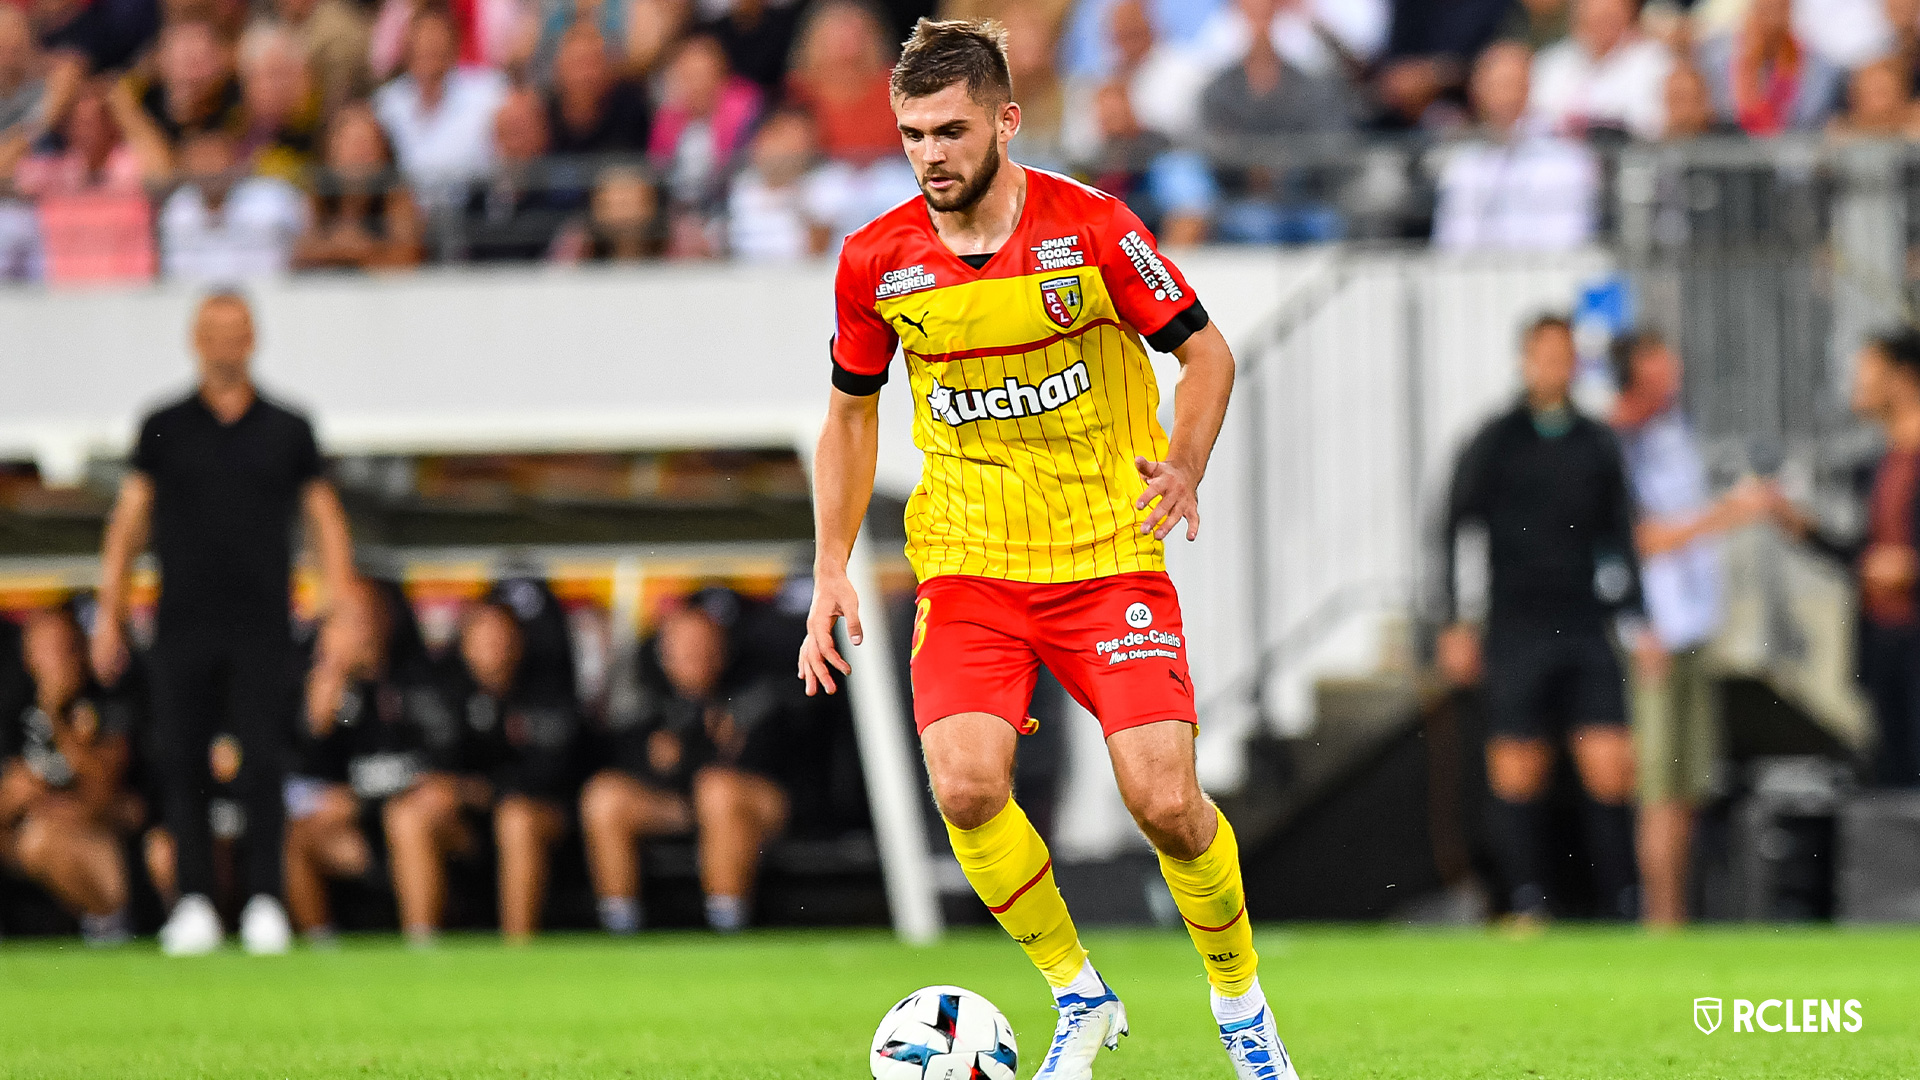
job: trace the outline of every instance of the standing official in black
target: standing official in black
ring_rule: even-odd
[[[280,900],[287,744],[296,706],[290,601],[295,519],[305,514],[329,597],[340,597],[353,571],[346,516],[323,468],[311,427],[304,418],[261,397],[250,377],[255,332],[249,307],[238,295],[217,294],[200,304],[193,332],[200,381],[194,393],[146,418],[106,531],[93,663],[103,682],[111,683],[127,663],[125,621],[132,564],[150,539],[161,573],[154,659],[155,753],[166,824],[176,841],[179,900],[161,934],[162,948],[171,955],[199,954],[218,948],[223,932],[211,902],[214,874],[208,807],[212,782],[210,744],[220,733],[238,742],[238,768],[230,780],[245,812],[245,886],[251,897],[241,916],[240,935],[249,952],[285,952],[291,938]]]
[[[1544,802],[1558,748],[1567,744],[1587,798],[1581,806],[1602,916],[1629,920],[1638,914],[1630,801],[1634,788],[1634,757],[1625,704],[1624,677],[1609,630],[1618,629],[1633,642],[1647,632],[1639,591],[1632,504],[1619,445],[1607,426],[1580,414],[1568,399],[1577,361],[1572,329],[1566,318],[1548,316],[1534,321],[1523,338],[1524,399],[1483,427],[1461,456],[1450,493],[1440,576],[1448,626],[1438,641],[1439,665],[1456,684],[1484,681],[1489,732],[1486,753],[1495,846],[1508,891],[1506,904],[1524,927],[1546,918],[1549,871],[1544,848]],[[1486,529],[1490,585],[1485,636],[1459,619],[1452,588],[1458,531],[1470,523]]]

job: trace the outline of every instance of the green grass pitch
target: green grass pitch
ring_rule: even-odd
[[[1007,1012],[1022,1042],[1022,1077],[1035,1068],[1052,1026],[1044,988],[1015,946],[993,931],[959,932],[937,947],[912,950],[876,933],[757,933],[723,941],[695,934],[654,934],[626,942],[563,935],[517,951],[483,938],[454,939],[429,954],[410,953],[390,939],[352,940],[338,951],[259,960],[232,953],[199,960],[165,960],[146,945],[100,954],[69,943],[0,944],[0,1077],[26,1078],[658,1078],[780,1080],[860,1080],[873,1024],[896,999],[924,984],[954,982],[984,993]],[[1260,933],[1265,985],[1304,1078],[1337,1078],[1908,1078],[1920,1076],[1920,932],[1813,929],[1707,929],[1661,939],[1626,930],[1559,928],[1536,940],[1514,941],[1487,933],[1269,926]],[[1196,956],[1178,932],[1097,932],[1087,936],[1097,962],[1127,1001],[1134,1035],[1101,1061],[1101,1080],[1196,1080],[1231,1076],[1212,1030]],[[1732,998],[1859,998],[1866,1024],[1858,1034],[1733,1034]],[[1724,1025],[1710,1036],[1694,1028],[1693,998],[1726,998]]]

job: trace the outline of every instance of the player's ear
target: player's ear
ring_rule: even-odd
[[[1016,135],[1020,127],[1021,121],[1021,110],[1017,102],[1009,100],[1001,108],[999,119],[999,125],[1004,136],[1009,139]]]

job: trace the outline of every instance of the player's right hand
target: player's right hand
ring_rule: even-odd
[[[127,666],[128,656],[123,629],[116,620],[103,617],[99,621],[89,644],[90,660],[95,675],[101,685],[109,687],[117,683]]]
[[[846,618],[850,642],[857,645],[863,639],[857,592],[843,572],[830,574],[816,574],[814,595],[807,620],[807,635],[799,654],[799,677],[805,682],[807,695],[813,696],[822,691],[831,694],[838,690],[832,671],[849,674],[852,667],[838,650],[834,635],[834,624],[842,617]]]

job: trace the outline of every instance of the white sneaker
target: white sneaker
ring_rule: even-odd
[[[240,933],[244,947],[248,953],[255,955],[278,955],[287,953],[291,947],[292,931],[286,912],[278,900],[266,894],[255,894],[242,911],[240,923]]]
[[[188,894],[177,902],[170,916],[159,932],[161,950],[168,956],[196,956],[211,953],[220,947],[223,937],[223,930],[218,916],[209,899],[202,894]]]
[[[1264,1007],[1253,1018],[1220,1025],[1220,1038],[1232,1062],[1237,1080],[1299,1080],[1277,1031],[1277,1023],[1270,1007]]]
[[[1059,1015],[1052,1043],[1042,1064],[1032,1080],[1085,1080],[1091,1076],[1093,1063],[1100,1049],[1117,1050],[1119,1039],[1129,1032],[1124,1006],[1108,987],[1099,997],[1088,997],[1068,994],[1055,999]]]

